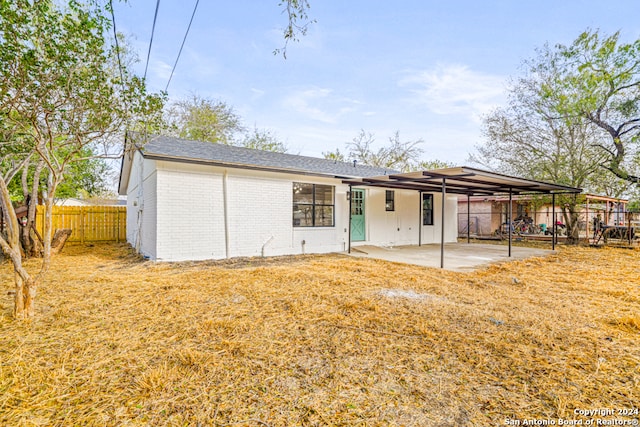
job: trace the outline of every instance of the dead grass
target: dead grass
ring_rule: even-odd
[[[236,260],[222,262],[159,264],[141,261],[124,246],[109,245],[90,247],[70,246],[56,260],[48,281],[40,288],[37,319],[28,325],[11,320],[11,271],[5,263],[0,270],[0,425],[23,426],[105,425],[110,426],[282,426],[301,425],[422,426],[505,425],[505,418],[578,418],[573,409],[628,408],[640,403],[640,254],[637,250],[570,248],[556,255],[493,266],[474,273],[457,273],[338,255]]]

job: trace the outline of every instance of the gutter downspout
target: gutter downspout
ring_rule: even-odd
[[[446,178],[443,178],[442,183],[442,189],[441,193],[442,195],[441,218],[441,240],[440,269],[444,268],[444,255],[445,233],[445,212],[446,190]]]
[[[144,164],[145,160],[141,150],[137,152],[139,152],[140,156],[140,169],[138,189],[137,195],[134,201],[138,204],[137,208],[137,217],[136,219],[137,227],[135,239],[135,243],[134,247],[137,253],[141,253],[141,248],[142,227],[144,223],[143,215],[144,215],[144,168]],[[135,151],[132,155],[133,156],[132,163],[135,159]],[[156,247],[157,245],[157,236],[156,238]],[[154,252],[156,252],[156,248],[154,248]]]
[[[274,238],[274,236],[270,236],[265,242],[262,246],[261,251],[261,257],[265,258],[265,248]]]
[[[348,230],[348,252],[350,255],[351,251],[351,233],[352,211],[352,201],[353,195],[352,190],[352,186],[350,183],[349,188],[349,205],[348,209],[349,213]]]
[[[228,259],[230,256],[230,243],[229,232],[228,209],[228,196],[227,192],[228,178],[228,171],[229,170],[225,169],[223,175],[223,207],[224,223],[225,245],[225,257]]]

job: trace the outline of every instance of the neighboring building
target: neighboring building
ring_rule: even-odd
[[[369,177],[384,177],[397,171],[324,159],[255,150],[238,147],[166,137],[151,137],[145,145],[139,134],[128,134],[118,193],[127,196],[127,240],[142,254],[154,260],[171,261],[217,259],[234,257],[337,252],[345,251],[351,245],[377,245],[388,246],[439,243],[443,234],[445,242],[455,242],[457,238],[457,196],[453,194],[445,196],[446,221],[442,232],[442,195],[439,191],[427,192],[404,189],[380,188],[367,185],[350,185],[342,182]]]
[[[105,198],[93,197],[89,199],[71,198],[56,198],[54,201],[54,205],[59,206],[126,206],[126,199],[111,199]]]
[[[54,204],[57,206],[91,206],[92,204],[86,200],[77,198],[58,198],[54,200]]]
[[[502,195],[497,196],[476,196],[470,197],[468,202],[467,197],[460,197],[458,201],[459,220],[458,230],[460,235],[467,234],[467,210],[469,205],[469,221],[471,234],[479,236],[488,236],[492,234],[508,221],[509,197]],[[591,229],[594,219],[600,218],[602,225],[626,225],[628,218],[627,208],[628,200],[590,194],[581,194],[579,197],[582,202],[578,205],[579,225],[583,237],[594,235]],[[551,226],[554,209],[547,195],[544,200],[541,195],[517,195],[512,198],[511,212],[514,220],[525,217],[531,218],[534,225],[541,225],[545,228]],[[561,206],[556,202],[555,210],[556,220],[563,223]],[[586,230],[589,223],[589,231]]]

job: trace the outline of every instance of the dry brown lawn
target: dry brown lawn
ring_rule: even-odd
[[[598,418],[573,414],[576,409],[637,408],[640,403],[640,251],[620,249],[562,248],[556,255],[493,266],[470,274],[334,255],[240,260],[218,262],[156,264],[139,260],[123,244],[65,247],[65,253],[57,257],[46,283],[39,289],[37,319],[27,325],[10,319],[12,275],[8,264],[0,265],[0,420],[2,426],[418,426],[502,426],[510,420]],[[632,421],[640,416],[618,416],[600,418]]]

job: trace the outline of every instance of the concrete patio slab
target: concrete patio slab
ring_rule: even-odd
[[[444,268],[448,270],[466,272],[472,271],[490,264],[505,262],[532,257],[543,257],[554,253],[556,251],[523,247],[512,247],[512,256],[508,257],[508,250],[506,246],[486,244],[449,243],[444,246]],[[419,246],[404,246],[386,247],[366,245],[352,246],[351,256],[372,258],[436,268],[440,268],[440,244],[430,244]]]

